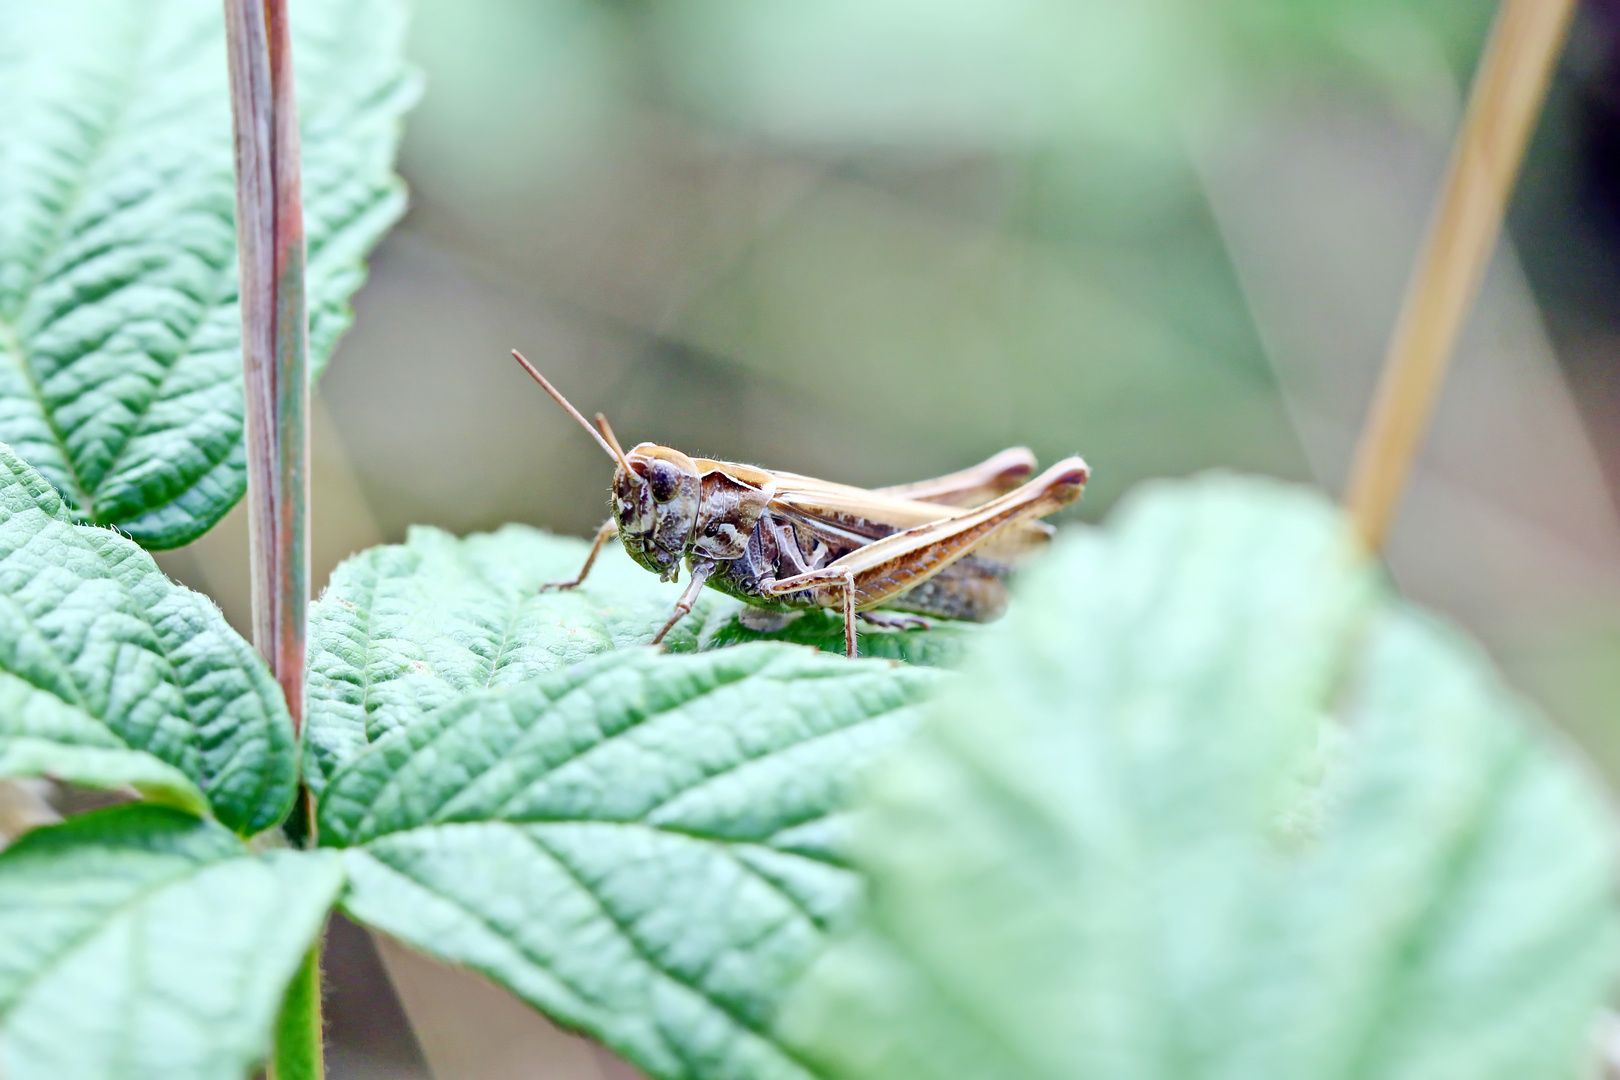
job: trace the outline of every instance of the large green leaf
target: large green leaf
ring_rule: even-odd
[[[1260,483],[1213,480],[1141,494],[1107,532],[1073,536],[1025,581],[1003,634],[988,635],[963,688],[942,702],[915,742],[875,773],[857,862],[871,874],[871,901],[862,927],[824,956],[780,1020],[792,1044],[832,1077],[866,1080],[1102,1078],[1571,1078],[1617,966],[1612,830],[1600,797],[1469,644],[1372,589],[1330,509],[1315,497]],[[1343,712],[1343,745],[1336,744],[1322,718]],[[1313,779],[1332,761],[1324,796]]]
[[[789,645],[753,644],[692,656],[666,656],[649,649],[623,650],[511,688],[477,693],[378,740],[330,781],[319,807],[321,843],[348,847],[347,913],[433,955],[480,970],[567,1025],[584,1029],[656,1077],[803,1078],[810,1072],[768,1032],[772,1010],[858,895],[858,878],[843,866],[839,811],[862,764],[913,728],[917,700],[949,676],[926,669],[836,658]]]
[[[0,855],[0,1071],[10,1080],[139,1080],[239,1080],[264,1058],[284,988],[321,927],[343,881],[342,860],[333,853],[277,851],[258,857],[220,826],[171,809],[137,804],[89,814],[29,834]]]
[[[202,534],[239,500],[246,486],[231,136],[221,5],[214,0],[0,0],[6,43],[0,51],[0,112],[7,120],[0,156],[0,437],[42,471],[82,520],[116,526],[150,548],[176,547]],[[403,6],[398,0],[312,0],[293,6],[294,51],[300,96],[312,364],[319,369],[350,319],[347,300],[363,278],[362,256],[404,209],[403,189],[390,169],[402,114],[416,92],[402,56]]]
[[[632,562],[616,543],[604,550],[586,584],[576,591],[540,593],[541,583],[572,577],[586,557],[586,544],[517,525],[459,540],[435,528],[413,528],[406,544],[376,547],[342,564],[310,614],[308,780],[318,790],[332,771],[372,741],[476,690],[515,685],[606,651],[647,642],[667,618],[683,586],[664,583]],[[843,653],[842,619],[810,614],[773,636],[749,631],[736,624],[740,604],[706,589],[693,611],[665,640],[672,652],[686,652],[775,637]],[[883,632],[862,630],[861,654],[927,663],[953,661],[971,627],[943,626],[925,631]]]
[[[49,775],[91,786],[133,785],[154,796],[200,812],[209,805],[222,823],[247,834],[280,822],[295,795],[297,747],[280,689],[259,657],[229,626],[210,599],[172,583],[139,546],[110,530],[74,523],[60,496],[38,473],[0,444],[0,775]]]

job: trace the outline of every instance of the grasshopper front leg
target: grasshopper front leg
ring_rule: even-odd
[[[544,592],[550,590],[569,590],[577,587],[584,582],[605,543],[617,534],[617,521],[610,517],[598,530],[586,559],[578,574],[571,580],[548,582],[541,585],[539,591]]]
[[[651,640],[650,644],[660,645],[667,634],[678,622],[690,612],[708,577],[712,574],[714,567],[713,562],[693,562],[691,570],[691,579],[688,586],[677,602],[671,616]]]

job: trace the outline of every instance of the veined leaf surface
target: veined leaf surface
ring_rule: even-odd
[[[1333,510],[1317,497],[1270,484],[1213,479],[1140,493],[1107,531],[1071,536],[1024,581],[1003,634],[989,635],[957,692],[943,697],[916,740],[874,772],[856,860],[871,878],[871,902],[861,927],[823,957],[782,1016],[781,1031],[824,1075],[842,1080],[1200,1078],[1563,1080],[1576,1076],[1620,958],[1611,824],[1601,798],[1523,704],[1504,689],[1474,646],[1377,590]]]
[[[458,539],[433,528],[413,528],[405,544],[375,547],[343,563],[311,613],[309,640],[309,716],[306,763],[309,783],[318,790],[332,772],[371,742],[473,692],[515,685],[612,650],[645,644],[665,622],[682,590],[635,565],[616,542],[605,548],[586,584],[576,590],[540,592],[542,583],[572,578],[585,558],[586,543],[511,524],[496,532]],[[747,641],[779,639],[843,653],[842,619],[812,612],[776,634],[754,633],[736,623],[741,604],[705,589],[692,612],[665,638],[671,653],[705,650]],[[862,628],[861,654],[928,663],[952,662],[976,627],[942,624],[934,629],[887,632]]]
[[[860,888],[844,863],[841,812],[862,766],[912,729],[919,699],[951,676],[926,669],[836,658],[787,645],[755,644],[692,656],[666,656],[647,649],[621,651],[509,688],[475,693],[379,739],[329,781],[319,809],[321,843],[344,847],[351,883],[343,905],[350,915],[430,954],[477,969],[565,1024],[593,1034],[655,1078],[807,1078],[813,1074],[769,1032],[774,1005],[845,918]]]
[[[117,527],[149,548],[172,548],[196,538],[222,517],[246,491],[232,145],[221,4],[209,0],[0,0],[0,109],[8,131],[0,151],[0,437],[47,476],[80,520]],[[318,371],[351,317],[346,302],[364,277],[362,257],[404,209],[404,193],[391,165],[402,116],[416,90],[402,54],[404,6],[397,0],[312,0],[291,6],[301,119],[311,360]]]
[[[164,807],[134,804],[84,815],[28,834],[0,855],[0,1069],[9,1080],[164,1077],[168,1080],[239,1080],[266,1057],[271,1031],[287,983],[321,927],[343,881],[342,860],[333,853],[280,850],[257,856],[220,825]]]
[[[281,691],[261,659],[227,624],[212,600],[171,582],[139,546],[110,530],[75,523],[55,488],[7,448],[0,446],[0,775],[48,775],[93,787],[135,786],[149,795],[200,813],[210,807],[222,823],[246,835],[279,823],[295,797],[297,749]]]

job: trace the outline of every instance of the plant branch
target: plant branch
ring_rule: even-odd
[[[296,734],[302,727],[307,606],[309,591],[309,383],[299,137],[286,0],[224,0],[235,146],[252,602],[253,639],[281,686]],[[275,1036],[271,1073],[275,1080],[319,1080],[323,1074],[319,941],[310,950],[288,990]],[[314,827],[306,790],[304,809]]]
[[[1496,242],[1507,202],[1575,6],[1575,0],[1503,0],[1474,80],[1464,121],[1456,142],[1444,185],[1394,332],[1370,414],[1357,448],[1345,501],[1353,525],[1370,551],[1380,549],[1393,519],[1458,336]]]
[[[225,0],[237,171],[237,200],[245,392],[253,639],[282,686],[295,728],[301,728],[308,583],[309,386],[304,275],[305,247],[301,208],[299,144],[286,0]]]

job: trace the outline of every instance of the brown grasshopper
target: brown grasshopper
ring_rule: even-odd
[[[989,622],[1006,609],[1005,579],[1014,559],[1051,538],[1052,528],[1039,520],[1080,498],[1090,469],[1079,456],[1064,459],[1030,480],[1036,461],[1028,449],[1011,448],[963,472],[903,486],[868,490],[735,463],[692,457],[673,449],[644,441],[625,453],[601,412],[594,427],[515,349],[512,355],[566,411],[583,425],[617,464],[610,497],[611,515],[599,530],[577,577],[541,587],[567,589],[583,584],[604,543],[617,534],[631,558],[666,581],[675,581],[684,558],[691,578],[668,621],[651,640],[656,645],[691,608],[704,584],[745,602],[743,625],[766,630],[806,608],[842,608],[847,656],[856,656],[856,618],[887,626],[927,625],[918,615]],[[880,607],[907,614],[896,616],[875,612]]]

